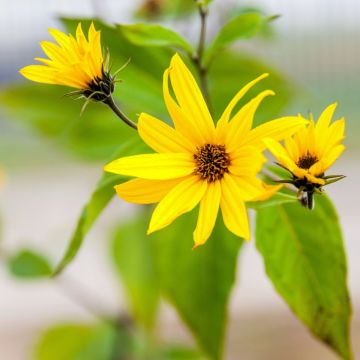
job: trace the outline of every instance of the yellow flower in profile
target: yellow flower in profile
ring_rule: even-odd
[[[87,40],[79,22],[76,32],[76,38],[72,34],[68,35],[56,29],[49,29],[49,32],[57,42],[41,41],[41,47],[49,59],[39,58],[34,59],[44,64],[42,65],[30,65],[21,69],[20,73],[29,80],[42,83],[64,85],[78,89],[80,93],[95,100],[102,100],[104,95],[110,95],[114,89],[113,80],[108,72],[104,63],[101,46],[100,31],[97,31],[92,23],[89,28]]]
[[[324,110],[316,123],[311,119],[309,125],[301,129],[292,137],[285,139],[285,148],[273,139],[263,139],[268,148],[278,160],[280,165],[289,171],[292,175],[292,180],[282,182],[292,183],[298,188],[300,193],[304,191],[309,196],[305,205],[312,209],[312,194],[321,190],[321,186],[337,181],[345,177],[341,175],[335,175],[325,176],[325,171],[329,169],[346,148],[341,142],[344,138],[344,134],[345,122],[344,118],[335,121],[330,125],[331,120],[337,105],[335,102]]]
[[[255,177],[261,169],[265,159],[261,152],[266,148],[262,140],[267,137],[272,137],[278,140],[288,137],[308,122],[297,117],[288,117],[270,121],[251,130],[254,115],[258,106],[265,97],[274,94],[271,90],[263,91],[234,114],[231,112],[248,90],[268,75],[262,75],[248,84],[232,99],[219,120],[216,127],[197,84],[191,73],[177,53],[172,59],[170,66],[164,73],[163,84],[164,99],[175,128],[143,112],[139,118],[138,127],[139,133],[145,143],[158,153],[131,156],[118,159],[105,166],[105,171],[125,175],[133,176],[137,178],[116,186],[116,191],[121,198],[127,201],[140,204],[159,203],[154,210],[148,230],[149,234],[170,224],[175,218],[191,210],[200,203],[198,220],[194,235],[195,246],[205,243],[213,230],[220,206],[225,225],[232,232],[242,238],[250,239],[249,224],[245,202],[263,200],[269,197],[278,190],[280,186],[268,186]],[[171,96],[169,88],[169,77],[176,100]]]

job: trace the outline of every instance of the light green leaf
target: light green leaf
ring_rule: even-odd
[[[336,212],[330,200],[324,195],[316,197],[315,210],[309,211],[297,203],[280,205],[258,211],[256,221],[256,241],[257,247],[263,257],[266,271],[276,289],[297,316],[315,336],[328,345],[345,360],[351,359],[351,352],[349,336],[349,327],[351,312],[351,308],[347,286],[347,268],[341,231]]]
[[[117,269],[129,298],[133,313],[134,318],[138,320],[145,328],[151,329],[154,324],[159,301],[159,294],[158,281],[155,273],[153,247],[150,238],[146,235],[146,231],[148,218],[148,212],[143,212],[137,215],[136,220],[123,224],[117,229],[113,239],[112,254]]]
[[[9,270],[12,275],[18,278],[23,279],[29,280],[34,279],[45,278],[50,276],[52,272],[52,268],[48,260],[42,255],[32,250],[27,249],[23,249],[13,256],[7,260],[7,265]]]
[[[232,19],[227,23],[223,27],[219,32],[212,42],[209,47],[206,51],[204,61],[208,64],[216,54],[221,50],[230,45],[234,42],[240,39],[248,39],[256,35],[263,25],[265,20],[263,16],[258,13],[244,13]]]
[[[108,360],[116,357],[116,343],[116,334],[115,329],[108,325],[99,325],[93,326],[74,324],[59,325],[48,330],[43,334],[36,346],[34,356],[36,360]]]
[[[55,268],[54,275],[58,275],[76,256],[88,232],[94,223],[113,197],[115,194],[114,186],[120,182],[121,177],[118,175],[108,173],[104,173],[98,182],[95,189],[88,202],[84,207],[79,218],[74,232],[71,238],[65,253],[60,262]],[[136,142],[131,142],[121,146],[121,147],[113,158],[115,159],[121,156],[129,155],[137,152],[140,147]]]
[[[193,211],[189,214],[183,215],[168,227],[151,236],[149,240],[153,242],[156,249],[156,261],[161,289],[166,298],[174,305],[183,320],[193,333],[202,349],[213,359],[220,359],[222,351],[227,318],[227,308],[231,290],[235,280],[235,276],[237,259],[242,240],[232,235],[219,220],[211,237],[206,244],[192,251],[193,244],[192,233],[195,227],[197,212]]]
[[[143,24],[139,24],[123,25],[117,25],[117,29],[132,43],[139,46],[173,47],[177,48],[182,49],[191,54],[193,51],[192,46],[182,37],[179,34],[172,30],[157,24]]]

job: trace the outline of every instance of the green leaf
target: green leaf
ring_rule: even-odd
[[[219,51],[223,49],[240,39],[247,39],[251,38],[256,35],[264,24],[264,17],[259,14],[260,13],[254,12],[256,13],[245,13],[238,16],[232,19],[224,25],[212,42],[209,47],[205,52],[204,61],[208,64],[212,59]]]
[[[115,329],[108,325],[99,325],[93,326],[74,324],[69,324],[65,325],[59,325],[48,330],[43,334],[36,346],[35,351],[35,360],[108,360],[113,358],[116,347],[116,334]]]
[[[152,242],[146,234],[146,230],[148,219],[148,212],[142,212],[142,214],[137,215],[136,220],[124,224],[118,227],[113,239],[112,254],[117,269],[129,298],[133,313],[134,318],[138,320],[145,328],[151,329],[154,324],[159,301],[159,288],[154,266],[154,258]]]
[[[58,275],[76,256],[88,232],[94,223],[113,197],[115,194],[114,186],[120,182],[121,177],[118,175],[108,173],[104,173],[98,182],[95,189],[88,202],[84,207],[79,218],[74,232],[71,238],[65,253],[59,263],[55,268],[54,275]],[[117,152],[117,154],[112,158],[115,159],[121,156],[129,155],[138,151],[139,147],[135,142],[131,142],[122,146]]]
[[[117,27],[122,34],[132,43],[139,46],[146,46],[169,47],[173,47],[177,48],[182,49],[191,54],[193,51],[192,46],[182,37],[179,34],[172,30],[157,24],[143,24],[139,24],[123,25],[117,25]]]
[[[276,289],[297,316],[308,328],[314,335],[328,345],[344,359],[352,359],[349,336],[349,327],[351,312],[351,308],[347,286],[347,266],[340,226],[336,212],[330,200],[324,195],[316,197],[315,210],[310,211],[297,204],[285,204],[263,209],[257,213],[256,224],[256,245],[263,257],[266,271]]]
[[[213,359],[221,358],[227,315],[227,307],[231,290],[235,280],[236,265],[239,250],[242,243],[241,239],[234,236],[218,221],[212,235],[206,244],[192,251],[193,243],[192,233],[196,224],[197,212],[193,211],[189,214],[183,215],[168,227],[151,236],[149,240],[153,242],[156,249],[156,261],[161,289],[168,300],[174,305],[181,317],[192,332],[205,352]]]
[[[9,270],[12,275],[18,278],[23,279],[34,279],[45,278],[50,276],[52,272],[52,268],[48,260],[42,255],[33,251],[34,250],[23,249],[13,256],[7,260],[7,265]]]

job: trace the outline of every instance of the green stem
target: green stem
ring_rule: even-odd
[[[111,95],[104,101],[105,104],[109,106],[114,113],[125,123],[132,128],[136,130],[138,129],[137,124],[130,120],[119,108],[115,103]]]
[[[205,44],[206,36],[206,27],[207,13],[207,9],[200,4],[198,0],[195,0],[198,6],[201,21],[201,25],[198,45],[197,50],[195,54],[192,58],[193,63],[195,66],[198,72],[200,80],[201,88],[203,92],[205,100],[209,108],[210,112],[212,107],[209,93],[207,77],[208,71],[207,67],[203,63],[203,56]]]

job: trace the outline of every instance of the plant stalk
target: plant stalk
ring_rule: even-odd
[[[136,130],[138,129],[137,124],[128,118],[119,108],[115,103],[111,95],[104,101],[105,104],[109,106],[114,113],[126,124],[132,128]]]

